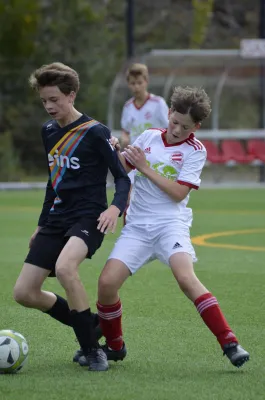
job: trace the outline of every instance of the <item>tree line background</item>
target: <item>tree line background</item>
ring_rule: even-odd
[[[45,174],[45,158],[40,137],[40,126],[48,118],[37,96],[28,86],[28,78],[32,71],[43,64],[58,61],[68,64],[80,73],[81,87],[76,104],[78,109],[105,123],[107,112],[109,90],[115,76],[125,62],[126,55],[125,15],[126,0],[1,0],[0,5],[0,180],[23,180],[33,176]],[[258,36],[259,5],[258,0],[191,0],[135,0],[135,55],[142,55],[154,48],[174,49],[199,48],[211,49],[216,48],[238,48],[241,38],[254,38]]]

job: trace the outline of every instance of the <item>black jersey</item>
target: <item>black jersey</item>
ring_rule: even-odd
[[[78,120],[64,127],[60,127],[56,121],[52,120],[44,124],[42,128],[42,137],[49,168],[49,176],[43,208],[37,225],[42,226],[49,224],[62,225],[83,215],[90,216],[96,219],[107,207],[106,185],[108,168],[114,177],[115,187],[115,194],[112,204],[120,209],[120,216],[125,208],[130,187],[130,181],[115,151],[109,142],[110,136],[110,130],[102,124],[83,114]]]

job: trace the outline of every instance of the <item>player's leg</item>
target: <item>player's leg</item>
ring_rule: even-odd
[[[194,272],[193,263],[196,259],[195,253],[190,240],[189,234],[185,230],[177,232],[175,227],[169,227],[168,231],[164,233],[160,242],[161,254],[163,248],[163,260],[170,265],[173,274],[180,288],[185,294],[194,304],[206,325],[216,337],[221,347],[234,366],[241,367],[249,358],[249,354],[238,344],[238,340],[225,318],[221,310],[217,300],[200,281]]]
[[[50,273],[50,271],[28,263],[24,263],[23,267],[17,280],[14,289],[14,298],[16,302],[26,307],[30,308],[34,308],[44,312],[52,308],[56,300],[56,296],[54,293],[48,292],[41,290],[43,283]]]
[[[98,313],[103,334],[106,338],[106,343],[105,350],[108,356],[108,359],[116,361],[124,358],[126,354],[126,350],[123,338],[122,323],[122,306],[118,291],[128,277],[133,274],[144,264],[151,258],[153,249],[152,244],[147,238],[147,235],[144,227],[133,227],[126,225],[123,229],[120,237],[116,243],[103,270],[99,278],[98,287],[98,300],[97,305],[98,309]]]
[[[42,285],[44,281],[49,275],[54,273],[54,271],[56,260],[65,242],[64,243],[63,235],[59,232],[53,232],[53,234],[47,229],[43,228],[38,234],[35,239],[26,258],[24,265],[15,285],[14,290],[14,299],[20,304],[26,307],[35,308],[44,312],[64,324],[71,326],[70,316],[70,312],[67,301],[60,296],[56,294],[42,290]]]
[[[181,289],[194,304],[206,325],[216,337],[221,347],[234,366],[241,367],[249,358],[249,354],[238,344],[238,340],[228,323],[221,309],[217,300],[200,281],[194,273],[192,258],[189,254],[180,252],[172,255],[169,260],[172,271]]]
[[[90,370],[97,371],[104,371],[108,369],[107,360],[105,354],[99,347],[96,334],[94,327],[94,317],[90,309],[87,294],[79,276],[79,266],[86,257],[90,258],[96,250],[102,244],[103,236],[96,228],[96,221],[92,221],[85,219],[76,224],[65,234],[70,237],[60,254],[56,263],[56,274],[57,278],[65,290],[67,299],[69,304],[71,318],[71,322],[82,351],[86,358]]]

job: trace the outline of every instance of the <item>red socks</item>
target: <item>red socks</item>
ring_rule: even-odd
[[[220,308],[216,298],[210,293],[206,293],[196,299],[194,303],[204,322],[211,331],[216,337],[222,348],[227,344],[233,342],[239,343],[235,335],[229,326]],[[100,320],[100,324],[102,332],[106,339],[107,345],[113,350],[117,351],[121,349],[123,345],[122,328],[121,322],[122,314],[122,305],[120,299],[116,304],[110,305],[101,305],[99,302],[97,303],[98,313]]]
[[[229,326],[221,310],[216,298],[210,293],[206,293],[196,299],[194,303],[204,322],[211,331],[216,337],[218,341],[222,348],[227,344],[233,342],[239,343],[235,335]]]
[[[102,332],[106,339],[107,345],[113,350],[118,351],[123,347],[122,328],[121,322],[122,314],[122,305],[120,299],[116,304],[110,305],[102,305],[97,301],[97,306]]]

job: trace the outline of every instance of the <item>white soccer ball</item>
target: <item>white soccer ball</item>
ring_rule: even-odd
[[[24,336],[19,333],[12,330],[1,330],[0,333],[0,374],[15,373],[19,371],[22,368],[26,361],[28,356],[28,351],[29,351],[27,342]]]

